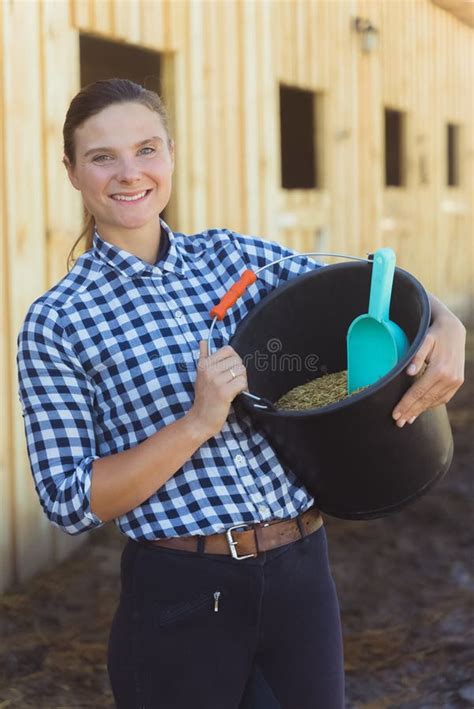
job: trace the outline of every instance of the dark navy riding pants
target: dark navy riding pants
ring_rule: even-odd
[[[305,538],[242,561],[221,555],[148,547],[130,540],[124,546],[121,563],[121,595],[109,635],[108,670],[117,709],[344,709],[343,657],[339,607],[328,561],[325,526]]]

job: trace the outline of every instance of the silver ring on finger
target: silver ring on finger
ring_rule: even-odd
[[[232,368],[229,371],[232,376],[232,379],[235,379],[237,375],[235,373]]]

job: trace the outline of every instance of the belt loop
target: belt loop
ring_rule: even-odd
[[[303,524],[301,519],[301,515],[298,515],[296,519],[299,530],[302,538],[304,539],[306,535]]]
[[[260,528],[261,527],[255,527],[253,531],[254,533],[254,537],[257,555],[261,553],[259,542],[259,536],[258,532]]]
[[[203,553],[205,548],[205,536],[203,535],[198,535],[197,538],[197,552],[199,553]]]

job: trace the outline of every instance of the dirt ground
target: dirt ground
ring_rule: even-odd
[[[445,709],[474,707],[474,570],[472,562],[472,546],[474,442],[474,333],[470,333],[466,383],[449,407],[455,442],[455,459],[447,476],[427,495],[407,509],[392,516],[368,522],[348,522],[326,517],[333,572],[339,592],[345,639],[345,661],[347,676],[347,709]],[[108,709],[114,707],[106,669],[106,646],[109,627],[118,598],[118,574],[120,553],[125,541],[113,524],[92,532],[86,544],[67,562],[23,585],[16,585],[0,598],[0,709]]]

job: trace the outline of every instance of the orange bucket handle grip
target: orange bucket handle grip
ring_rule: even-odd
[[[210,315],[220,320],[224,318],[229,308],[234,305],[237,300],[241,297],[249,285],[253,283],[257,280],[257,276],[255,272],[250,269],[246,269],[242,274],[238,281],[236,281],[222,298],[219,303],[210,310]]]

